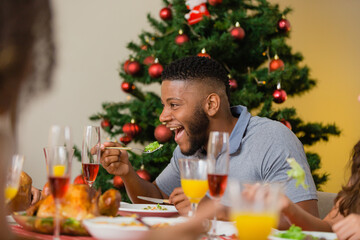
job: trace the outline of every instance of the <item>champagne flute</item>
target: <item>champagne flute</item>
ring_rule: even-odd
[[[226,132],[211,131],[213,132],[210,132],[207,150],[207,164],[208,162],[207,171],[207,176],[209,188],[210,195],[215,201],[219,202],[224,193],[226,188],[229,168],[229,134]],[[216,225],[217,217],[215,211],[215,215],[213,221],[210,238],[213,239],[217,239],[216,230]]]
[[[205,195],[208,189],[207,176],[207,162],[205,159],[187,158],[183,158],[179,159],[179,163],[181,179],[181,185],[185,195],[188,197],[191,203],[191,209],[188,214],[189,218],[194,215],[197,207],[197,205],[200,201]]]
[[[8,170],[7,173],[6,183],[5,192],[5,200],[6,204],[10,202],[17,194],[19,186],[20,178],[23,166],[24,159],[23,155],[16,154],[12,156],[12,160]]]
[[[71,162],[73,153],[73,149],[69,152],[67,147],[63,146],[53,146],[44,148],[44,150],[47,166],[48,179],[51,193],[54,199],[55,203],[55,222],[53,238],[55,240],[60,240],[60,211],[61,201],[66,193],[68,189],[71,172]]]
[[[272,228],[276,228],[278,224],[280,211],[279,201],[282,190],[282,185],[279,183],[265,183],[247,184],[231,181],[228,186],[230,195],[231,205],[231,219],[235,221],[235,225],[238,231],[238,238],[244,240],[266,240],[271,232]]]
[[[96,126],[85,126],[84,129],[81,158],[82,162],[82,167],[84,179],[87,184],[88,184],[91,188],[96,178],[99,170],[100,158],[100,127]]]

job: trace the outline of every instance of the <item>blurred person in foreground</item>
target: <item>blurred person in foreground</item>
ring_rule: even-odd
[[[4,0],[0,2],[0,149],[0,162],[1,166],[0,180],[1,184],[0,191],[0,230],[2,239],[11,239],[11,234],[5,219],[6,210],[5,205],[4,189],[5,185],[5,170],[10,161],[12,155],[17,152],[16,145],[16,128],[18,113],[27,106],[25,105],[31,97],[50,86],[50,80],[54,63],[54,50],[51,26],[51,17],[50,4],[48,0]],[[39,192],[34,188],[33,193],[34,202],[39,199]]]
[[[114,149],[106,149],[106,147],[120,146],[120,143],[107,142],[103,144],[101,163],[109,173],[121,176],[131,200],[136,203],[142,202],[136,196],[146,196],[158,198],[169,198],[170,202],[175,205],[180,214],[186,215],[190,208],[190,204],[181,187],[178,160],[186,157],[206,158],[206,148],[209,135],[211,131],[217,131],[228,132],[230,137],[230,164],[228,177],[244,182],[286,182],[285,193],[297,205],[314,216],[318,216],[316,188],[309,169],[303,146],[295,134],[281,123],[269,119],[251,115],[244,106],[230,106],[230,94],[228,76],[223,67],[215,60],[202,57],[193,56],[180,59],[169,64],[162,73],[161,98],[163,105],[163,110],[159,118],[166,126],[175,132],[175,140],[178,145],[174,151],[172,159],[168,165],[152,184],[138,177],[129,160],[127,152]],[[295,188],[294,181],[287,181],[287,171],[291,169],[285,159],[294,157],[304,169],[306,174],[305,183],[309,185],[309,189]],[[283,218],[279,226],[283,229],[290,226]],[[199,205],[199,210],[203,203],[210,200],[210,196],[204,196]],[[227,199],[223,198],[225,206]],[[222,219],[227,216],[217,216]]]
[[[284,195],[282,201],[282,212],[290,223],[300,227],[304,230],[313,231],[323,231],[327,232],[334,231],[337,235],[339,240],[347,239],[356,240],[360,239],[360,141],[358,141],[353,148],[349,164],[351,167],[351,175],[347,183],[338,194],[334,201],[334,205],[332,209],[323,220],[313,216],[304,211],[291,201]]]

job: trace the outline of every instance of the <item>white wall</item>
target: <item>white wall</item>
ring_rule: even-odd
[[[143,29],[151,30],[146,19],[146,13],[151,12],[153,16],[159,19],[158,13],[162,6],[162,1],[134,0],[130,1],[108,0],[52,0],[53,6],[57,53],[57,64],[52,89],[46,93],[32,100],[28,107],[21,112],[18,131],[19,147],[19,152],[23,153],[26,157],[24,169],[33,179],[33,185],[41,189],[46,181],[45,161],[42,149],[47,143],[48,129],[51,124],[67,124],[72,127],[75,145],[81,146],[82,126],[95,123],[88,120],[89,116],[102,110],[101,104],[106,101],[125,101],[127,95],[120,88],[121,80],[118,76],[117,70],[122,62],[130,55],[126,46],[129,41],[137,41],[139,35]],[[73,177],[80,173],[81,165],[75,161],[73,169]]]

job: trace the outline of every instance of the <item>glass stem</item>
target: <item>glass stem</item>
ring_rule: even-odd
[[[191,209],[188,213],[188,217],[193,217],[195,214],[196,209],[197,205],[196,203],[191,203]]]
[[[56,240],[60,240],[60,199],[56,198],[55,199],[55,217],[54,232],[53,239]]]

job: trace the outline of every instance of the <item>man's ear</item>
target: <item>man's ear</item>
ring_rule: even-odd
[[[219,110],[220,106],[220,97],[219,95],[215,93],[212,93],[208,95],[205,101],[206,101],[205,106],[205,110],[210,117],[214,116]]]

